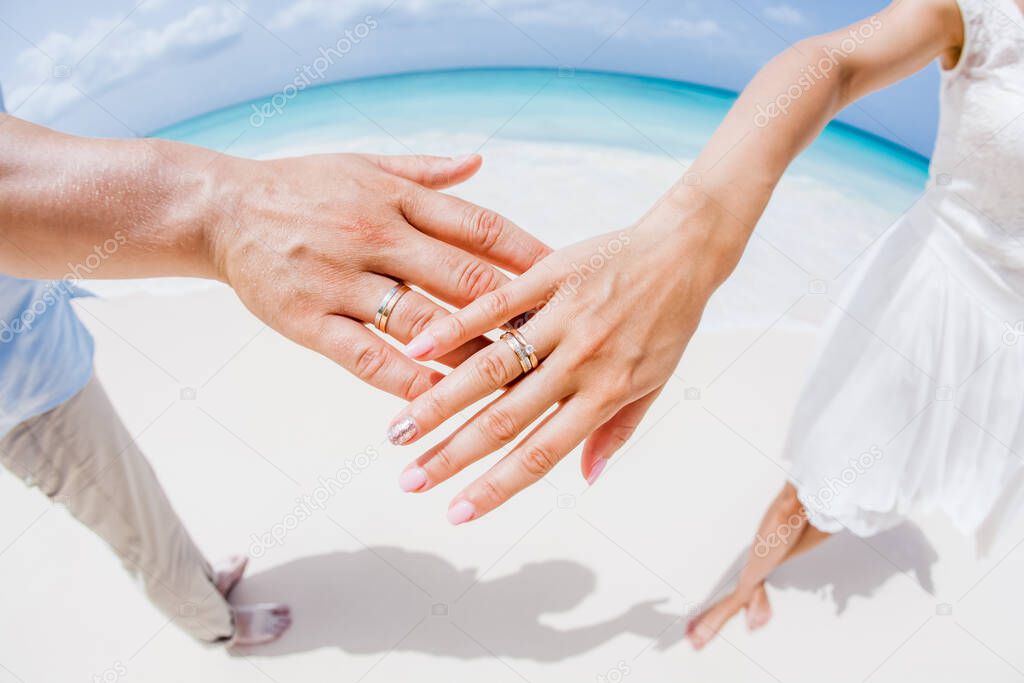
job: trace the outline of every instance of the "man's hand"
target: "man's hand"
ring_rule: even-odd
[[[371,384],[399,396],[412,399],[438,379],[438,375],[404,357],[364,327],[394,284],[401,279],[455,306],[463,306],[507,280],[495,265],[520,274],[550,251],[543,244],[497,214],[436,191],[467,179],[480,168],[481,158],[389,157],[337,154],[265,161],[242,160],[186,144],[157,140],[100,140],[63,135],[0,113],[0,272],[38,279],[182,276],[217,278],[231,285],[249,309],[280,333],[331,358]],[[446,311],[414,290],[397,301],[387,331],[405,342]],[[479,339],[440,359],[453,365],[481,346]]]
[[[438,374],[410,360],[361,324],[372,321],[381,301],[398,280],[408,282],[455,306],[464,306],[508,280],[492,263],[520,274],[549,252],[543,244],[497,214],[435,190],[463,181],[479,170],[481,159],[475,155],[458,160],[436,157],[379,157],[339,154],[258,162],[234,160],[218,172],[225,213],[212,229],[211,249],[219,278],[230,284],[251,311],[284,335],[327,356],[372,385],[404,398],[414,398],[440,379]],[[388,324],[388,333],[406,342],[447,311],[414,290],[399,298]],[[440,360],[455,365],[486,343],[478,338]]]

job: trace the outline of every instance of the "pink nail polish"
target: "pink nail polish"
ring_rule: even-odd
[[[598,458],[594,463],[587,477],[587,481],[588,485],[593,485],[604,470],[608,462],[607,458]]]
[[[435,349],[436,341],[431,333],[427,332],[422,332],[406,345],[404,351],[406,355],[414,359],[423,357]]]
[[[399,484],[401,489],[406,492],[414,492],[420,490],[427,483],[427,475],[424,469],[420,467],[413,467],[402,472],[399,478]]]
[[[453,525],[460,525],[472,519],[475,513],[475,508],[471,502],[464,500],[460,500],[450,507],[447,513],[447,520]]]
[[[406,417],[391,425],[387,432],[387,439],[394,445],[404,445],[413,439],[418,434],[418,427],[415,422],[411,417]]]

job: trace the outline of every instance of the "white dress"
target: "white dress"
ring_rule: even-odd
[[[814,526],[830,533],[846,529],[860,536],[872,535],[901,523],[911,511],[942,509],[984,552],[1004,521],[1024,508],[1024,14],[1013,0],[960,0],[966,41],[956,67],[942,73],[940,123],[926,191],[866,258],[846,296],[838,301],[829,334],[795,412],[786,450],[792,480]]]

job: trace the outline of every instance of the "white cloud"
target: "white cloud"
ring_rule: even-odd
[[[537,24],[575,26],[587,25],[602,28],[606,27],[610,30],[620,25],[628,19],[630,14],[616,4],[605,2],[596,2],[584,0],[565,0],[544,2],[536,0],[504,0],[500,1],[490,0],[489,4],[517,24]]]
[[[129,80],[142,78],[164,66],[173,68],[221,50],[251,28],[248,17],[231,2],[209,0],[175,17],[177,4],[166,0],[150,0],[126,19],[122,16],[93,19],[74,31],[49,33],[38,43],[41,49],[27,48],[16,55],[17,75],[7,82],[7,104],[21,116],[48,124],[87,96],[96,97]],[[495,12],[530,34],[535,27],[588,29],[600,35],[665,36],[699,39],[724,35],[726,31],[696,3],[682,3],[673,7],[668,17],[653,15],[648,9],[631,16],[634,6],[617,0],[401,0],[300,0],[272,5],[271,14],[259,17],[272,32],[305,34],[309,29],[334,26],[339,30],[370,15],[380,15],[388,7],[388,16],[407,22],[444,22],[447,18],[476,19],[502,24]]]
[[[353,0],[343,3],[332,0],[300,0],[275,14],[266,24],[273,30],[283,30],[307,22],[340,23],[380,11],[387,6],[389,15],[434,16],[446,14],[450,16],[496,18],[496,13],[517,25],[607,26],[622,24],[630,15],[615,3],[608,0],[597,2],[585,0],[486,0],[486,4],[480,0],[409,0],[398,3],[383,2],[379,0]]]
[[[782,24],[797,25],[804,23],[806,20],[804,16],[798,9],[786,4],[767,6],[763,11],[763,15],[771,21]]]
[[[285,30],[306,22],[335,23],[357,16],[361,17],[376,10],[382,9],[382,3],[369,0],[350,0],[346,2],[319,0],[300,0],[290,4],[273,15],[267,23],[268,28],[272,30]]]
[[[53,32],[45,36],[36,47],[27,48],[17,55],[16,59],[22,79],[11,87],[7,104],[21,116],[43,121],[56,117],[71,104],[83,98],[81,91],[93,96],[129,78],[136,76],[169,60],[189,60],[218,49],[240,35],[244,16],[234,6],[217,4],[196,7],[185,15],[156,29],[141,28],[129,18],[117,17],[91,20],[77,35]]]
[[[718,35],[723,33],[720,25],[715,21],[711,19],[701,19],[695,20],[680,18],[675,18],[670,20],[656,30],[663,34],[691,38],[703,38]]]

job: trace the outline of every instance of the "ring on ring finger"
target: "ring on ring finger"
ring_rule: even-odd
[[[374,318],[374,326],[382,332],[386,334],[389,320],[393,311],[402,297],[411,290],[410,288],[402,282],[398,282],[390,289],[380,302]]]
[[[513,328],[509,328],[505,333],[501,335],[500,340],[505,342],[512,350],[515,354],[524,374],[527,374],[537,367],[538,363],[535,347],[529,343],[518,329]]]

